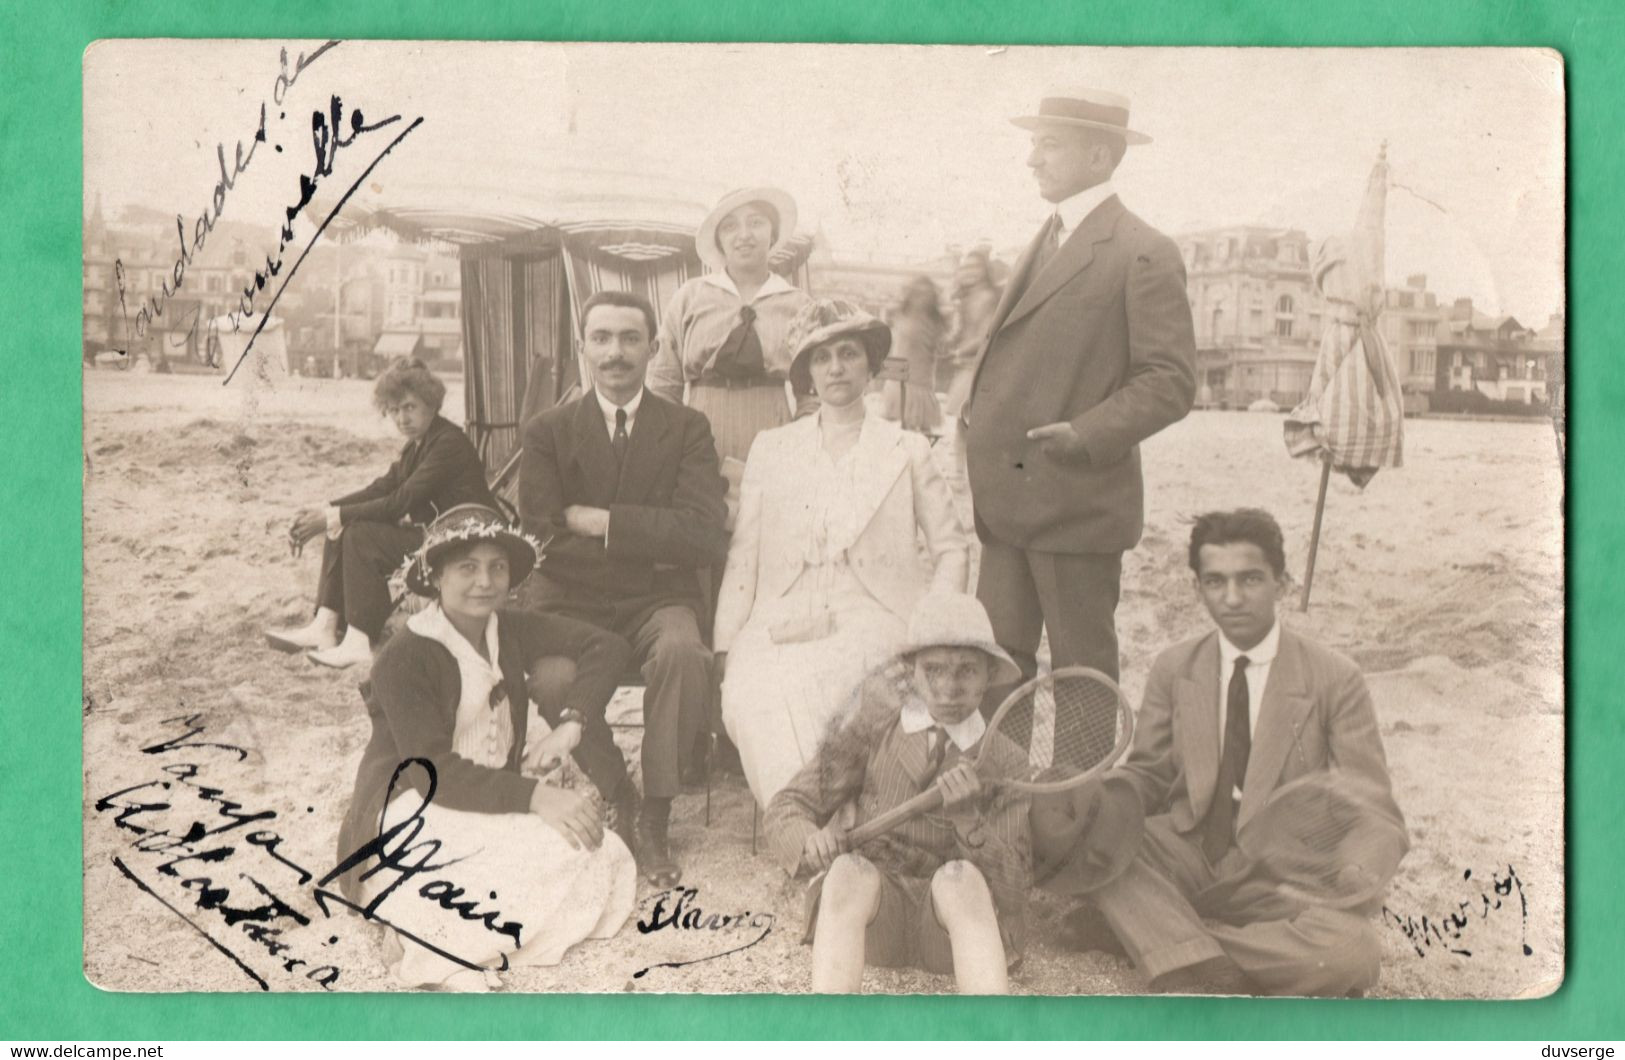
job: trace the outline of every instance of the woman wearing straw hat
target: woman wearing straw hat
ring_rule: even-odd
[[[844,721],[852,692],[867,670],[888,656],[902,640],[913,603],[933,587],[962,592],[968,573],[967,541],[925,438],[866,411],[862,393],[891,346],[888,327],[844,300],[815,300],[798,314],[789,331],[793,358],[787,371],[797,394],[816,394],[819,412],[757,436],[744,471],[740,511],[720,591],[713,639],[717,670],[723,673],[722,712],[753,792],[763,806],[813,754],[827,733]],[[917,545],[923,531],[929,562]]]
[[[785,341],[790,320],[808,301],[807,295],[770,269],[771,258],[793,235],[797,218],[796,205],[790,194],[773,187],[748,187],[725,194],[701,224],[696,235],[696,252],[711,271],[684,284],[673,296],[661,320],[659,352],[648,368],[647,385],[655,392],[682,404],[687,386],[687,404],[708,415],[721,461],[743,461],[757,432],[789,421],[791,412],[784,385],[790,357]]]
[[[482,990],[492,965],[555,964],[580,940],[614,936],[632,911],[636,888],[635,861],[618,835],[605,829],[590,797],[542,782],[524,773],[571,752],[583,726],[604,725],[604,709],[630,656],[630,646],[614,635],[563,617],[497,609],[537,563],[538,545],[487,507],[463,504],[435,520],[404,571],[409,590],[434,600],[380,651],[364,692],[373,729],[339,841],[340,888],[348,901],[394,926],[388,945],[392,973],[403,985]],[[560,703],[538,704],[556,728],[527,752],[527,680],[557,655],[574,666]]]

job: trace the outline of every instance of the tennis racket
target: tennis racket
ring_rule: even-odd
[[[1385,889],[1408,845],[1402,824],[1393,815],[1391,802],[1370,783],[1335,769],[1314,772],[1282,785],[1237,833],[1237,846],[1280,883],[1282,894],[1308,904],[1340,909],[1356,908],[1373,900]]]
[[[1032,793],[1055,792],[1079,787],[1113,764],[1133,738],[1133,715],[1118,685],[1104,674],[1086,667],[1067,667],[1029,680],[1008,695],[995,712],[980,743],[974,766],[985,783]],[[941,807],[943,799],[940,787],[934,784],[929,789],[846,833],[853,849],[915,817]],[[1015,773],[1010,772],[1004,760],[1019,757],[1026,761]]]

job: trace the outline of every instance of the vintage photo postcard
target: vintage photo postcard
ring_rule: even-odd
[[[84,974],[105,990],[1158,994],[1501,999],[1550,995],[1564,979],[1565,88],[1562,59],[1537,49],[1303,50],[104,39],[84,52]]]

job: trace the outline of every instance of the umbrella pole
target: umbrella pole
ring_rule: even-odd
[[[1323,455],[1322,460],[1322,471],[1319,487],[1300,608],[1301,613],[1308,611],[1319,540],[1321,532],[1323,514],[1332,462]]]

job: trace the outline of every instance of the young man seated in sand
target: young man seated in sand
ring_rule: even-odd
[[[1398,822],[1377,720],[1366,684],[1355,662],[1281,625],[1276,606],[1287,586],[1282,532],[1272,515],[1257,508],[1202,514],[1193,525],[1188,552],[1196,590],[1216,628],[1163,651],[1151,667],[1130,754],[1106,782],[1131,785],[1147,817],[1137,854],[1124,872],[1092,892],[1093,903],[1154,989],[1179,993],[1257,993],[1338,996],[1362,994],[1378,980],[1381,950],[1375,929],[1362,912],[1325,908],[1294,897],[1236,845],[1236,833],[1287,781],[1335,767],[1346,782],[1376,792],[1381,812]],[[1381,880],[1390,879],[1407,845],[1402,837],[1368,869]],[[1039,833],[1048,838],[1057,808],[1044,800],[1033,811]],[[1073,859],[1097,856],[1098,829],[1081,833]],[[1081,949],[1109,940],[1074,938]]]
[[[851,719],[768,805],[764,826],[770,848],[787,873],[821,874],[813,881],[807,932],[813,946],[812,987],[820,993],[856,992],[866,964],[954,974],[961,993],[1008,993],[1007,969],[1022,950],[1030,872],[1027,796],[995,790],[986,781],[1024,765],[1013,745],[983,764],[983,776],[974,766],[987,725],[977,709],[988,685],[1019,680],[1018,667],[995,642],[986,612],[973,596],[933,593],[915,607],[906,644],[896,661],[873,674],[853,693],[862,699]],[[904,822],[853,851],[846,832],[936,785],[943,794],[943,808]]]

